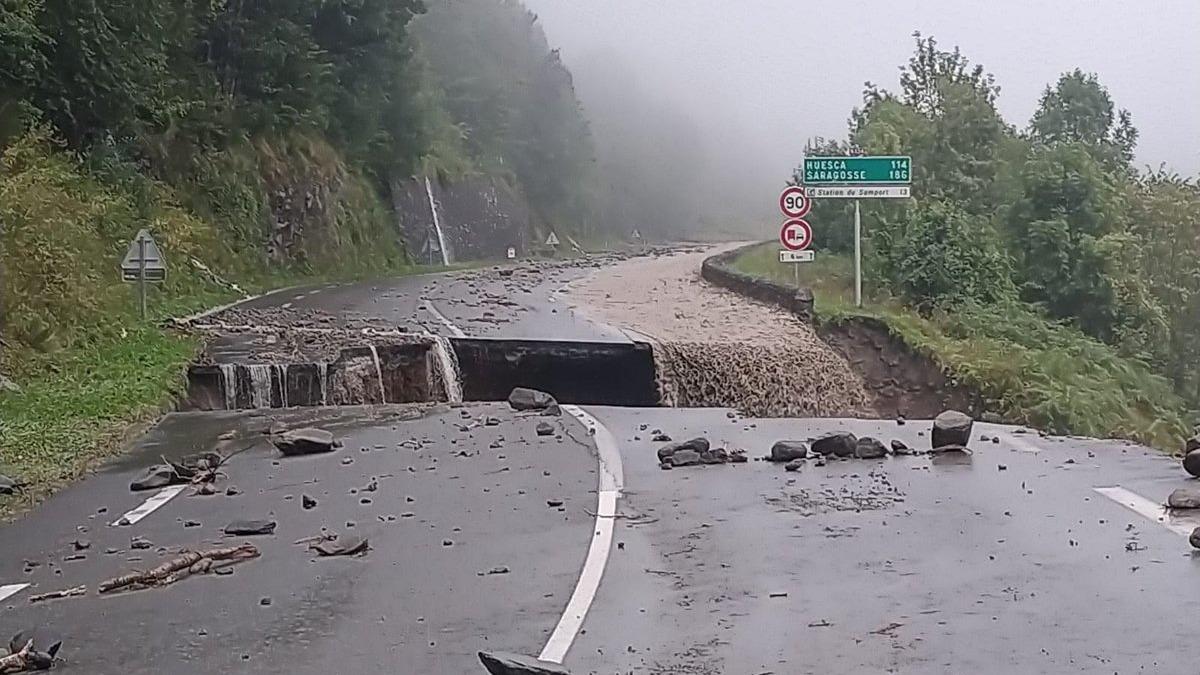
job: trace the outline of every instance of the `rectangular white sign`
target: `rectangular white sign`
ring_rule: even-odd
[[[897,186],[812,186],[806,188],[807,196],[811,198],[850,198],[857,199],[880,198],[909,198],[911,194],[910,186],[895,185]]]
[[[810,262],[814,260],[814,252],[810,250],[794,251],[788,250],[779,250],[779,263],[789,263]]]

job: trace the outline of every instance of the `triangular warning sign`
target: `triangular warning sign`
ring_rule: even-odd
[[[140,259],[144,257],[146,269],[163,269],[165,265],[160,249],[148,231],[142,228],[130,244],[121,264],[121,268],[135,270],[140,268]]]
[[[639,229],[635,228],[634,228],[632,232],[632,237],[639,240],[642,239],[642,236]]]
[[[551,232],[548,237],[545,245],[550,246],[558,246],[560,242],[555,233]]]

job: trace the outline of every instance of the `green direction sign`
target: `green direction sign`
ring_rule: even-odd
[[[907,184],[911,182],[911,158],[907,156],[845,156],[841,157],[804,157],[803,183],[807,185],[836,184]]]

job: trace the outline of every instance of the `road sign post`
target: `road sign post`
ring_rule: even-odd
[[[135,239],[130,244],[120,266],[123,281],[137,284],[139,311],[140,317],[144,320],[147,314],[147,282],[164,282],[166,274],[165,261],[157,244],[146,229],[139,231]]]
[[[912,173],[911,156],[891,156],[842,156],[804,157],[802,182],[808,198],[854,198],[854,241],[855,303],[857,307],[862,307],[862,232],[860,198],[911,198],[910,186]]]
[[[798,217],[794,217],[784,223],[780,232],[780,241],[786,250],[780,252],[780,263],[787,263],[807,262],[812,260],[812,251],[807,250],[813,239],[811,227],[806,221]],[[799,211],[802,205],[804,214],[811,208],[811,204],[804,196],[804,204],[793,203],[791,212]],[[793,266],[795,286],[800,286],[799,267]],[[781,197],[781,209],[786,213],[790,212]],[[786,197],[791,187],[783,193]],[[799,193],[803,196],[802,188]]]

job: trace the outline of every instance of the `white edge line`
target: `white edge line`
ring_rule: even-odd
[[[553,631],[538,658],[549,663],[561,664],[580,630],[598,589],[610,553],[617,505],[623,486],[623,470],[619,450],[614,437],[596,418],[575,405],[564,405],[562,409],[574,416],[591,431],[597,447],[599,471],[598,488],[598,500],[593,538],[573,593]]]
[[[1,602],[30,586],[29,582],[16,584],[0,585],[0,602]]]
[[[176,319],[176,321],[183,323],[190,323],[201,320],[239,305],[270,296],[303,287],[303,285],[293,285],[275,289],[254,295],[250,295],[228,303],[207,309],[192,315]]]
[[[452,322],[436,308],[432,301],[428,299],[424,299],[424,304],[429,312],[435,316],[451,333],[455,337],[462,338],[466,337],[465,333]]]
[[[175,485],[164,488],[134,509],[126,513],[109,525],[114,526],[126,526],[135,524],[146,517],[178,495],[188,486],[184,485]]]
[[[1167,508],[1162,504],[1157,503],[1119,486],[1092,488],[1098,493],[1177,534],[1188,537],[1191,533],[1195,526],[1173,522]]]

